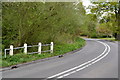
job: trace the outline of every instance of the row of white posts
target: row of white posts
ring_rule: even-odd
[[[16,49],[24,48],[24,53],[27,54],[28,53],[27,50],[28,47],[26,43],[25,43],[23,47],[13,48],[13,45],[10,45],[10,49],[5,49],[5,58],[6,56],[6,50],[9,50],[9,55],[12,56],[13,56],[13,50]],[[42,47],[41,49],[42,46],[46,46],[50,45],[50,50],[47,50],[46,52],[50,51],[50,53],[53,53],[53,42],[50,43],[52,44],[46,44],[42,45],[42,43],[37,43],[39,44],[35,46],[38,46],[38,52],[35,53],[41,54],[42,50],[41,52]],[[32,46],[31,45],[31,47],[32,47]],[[45,52],[46,51],[44,51],[44,52]]]

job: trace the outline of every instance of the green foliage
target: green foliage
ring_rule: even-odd
[[[81,31],[80,35],[83,36],[93,37],[97,37],[96,29],[97,21],[97,16],[94,14],[88,14],[86,15],[84,21],[85,19],[85,24],[83,24],[82,28],[81,26]]]
[[[112,36],[113,32],[111,29],[111,25],[112,26],[110,22],[109,23],[105,23],[99,24],[99,25],[96,30],[97,30],[98,34],[101,35]]]
[[[119,28],[120,24],[119,26],[120,17],[119,19],[120,5],[120,1],[118,2],[93,2],[94,6],[89,6],[90,9],[91,7],[91,12],[97,15],[98,21],[99,19],[99,28],[97,25],[97,30],[101,32],[100,33],[105,34],[103,35],[111,36],[111,35],[115,37],[115,38],[117,37],[113,35],[116,34],[116,35],[119,34],[120,30],[119,32],[120,29]],[[104,17],[103,15],[104,13]],[[108,14],[105,14],[106,13]],[[101,28],[101,31],[100,30]]]
[[[112,12],[116,13],[114,12],[119,10],[118,6],[119,8],[119,3],[117,2],[94,2],[92,3],[96,5],[97,6],[92,6],[91,11],[93,13],[95,13],[99,16],[97,17],[101,16],[104,12],[110,12],[108,11]],[[91,7],[91,6],[90,5],[90,7]]]
[[[36,44],[39,42],[45,43],[49,43],[52,41],[56,44],[70,43],[74,42],[74,38],[78,35],[78,31],[83,23],[83,20],[85,15],[85,11],[81,3],[77,4],[79,5],[75,5],[71,2],[67,3],[58,2],[60,3],[54,2],[48,2],[44,4],[45,3],[37,2],[28,2],[30,3],[24,2],[15,2],[17,3],[10,2],[12,3],[3,2],[2,5],[3,10],[2,10],[4,14],[2,15],[3,19],[2,32],[3,32],[2,36],[4,48],[8,48],[10,44],[13,44],[15,46],[23,46],[24,43],[32,44]]]

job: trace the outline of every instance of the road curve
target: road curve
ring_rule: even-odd
[[[64,57],[58,58],[53,59],[37,63],[32,64],[22,67],[17,68],[12,70],[4,71],[2,73],[2,77],[5,78],[118,78],[118,44],[113,42],[110,42],[102,40],[90,39],[86,39],[86,45],[83,49],[72,54],[65,55]]]

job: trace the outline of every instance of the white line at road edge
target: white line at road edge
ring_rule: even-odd
[[[57,77],[58,78],[62,78],[69,75],[81,70],[88,67],[93,64],[99,61],[108,55],[110,51],[110,46],[108,44],[98,41],[96,41],[104,45],[105,46],[105,50],[101,53],[103,54],[101,54],[95,58],[80,65],[75,67],[62,72],[49,77],[47,78],[53,78]],[[108,52],[107,50],[108,48]],[[106,51],[107,51],[107,52],[106,53]],[[79,68],[79,69],[78,70],[78,68]],[[71,71],[73,72],[70,72]],[[60,77],[60,75],[61,75],[61,76]]]

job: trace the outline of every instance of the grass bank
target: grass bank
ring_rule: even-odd
[[[114,38],[100,38],[98,39],[108,40],[112,41],[116,41],[116,39]]]
[[[99,37],[97,38],[91,38],[94,39],[99,39],[112,41],[118,41],[120,40],[116,40],[114,37],[108,38],[103,38]],[[81,38],[89,38],[86,36],[81,36]]]
[[[2,66],[0,66],[1,67],[6,67],[17,64],[24,63],[36,60],[50,57],[59,55],[64,54],[71,51],[78,49],[84,46],[85,44],[85,40],[84,40],[81,38],[75,38],[77,39],[73,42],[75,43],[67,44],[58,44],[60,45],[55,44],[54,47],[54,53],[50,54],[51,53],[43,53],[39,55],[40,54],[27,54],[27,55],[23,53],[19,53],[14,55],[15,56],[7,56],[7,58],[4,58],[3,56],[2,61],[3,62],[0,61],[1,64],[2,62]]]

